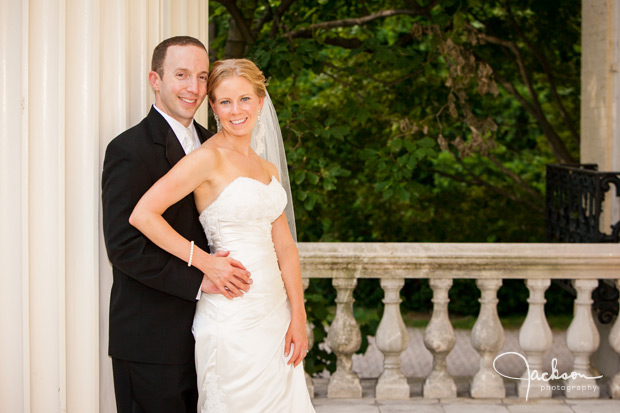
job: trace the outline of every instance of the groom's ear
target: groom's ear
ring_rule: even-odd
[[[153,71],[150,71],[148,76],[149,80],[150,83],[154,91],[155,92],[159,92],[159,85],[160,77],[157,72]]]

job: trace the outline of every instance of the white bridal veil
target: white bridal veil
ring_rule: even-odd
[[[263,106],[260,113],[260,120],[255,124],[252,135],[251,146],[258,155],[275,165],[278,171],[280,181],[286,192],[287,196],[287,204],[284,210],[291,233],[295,242],[297,242],[297,237],[292,197],[284,144],[276,112],[268,93],[265,97]]]

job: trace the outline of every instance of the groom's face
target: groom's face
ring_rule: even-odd
[[[155,103],[158,108],[178,121],[186,127],[190,125],[195,113],[205,98],[206,94],[209,61],[205,49],[192,45],[174,45],[167,49],[163,67],[163,77],[152,70],[149,74],[149,79],[155,93]]]

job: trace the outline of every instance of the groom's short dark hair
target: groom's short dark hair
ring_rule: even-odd
[[[151,70],[154,71],[162,78],[164,74],[163,67],[168,47],[177,45],[179,46],[192,45],[202,48],[207,52],[207,49],[201,41],[191,36],[176,36],[164,40],[156,46],[153,52],[151,67]]]

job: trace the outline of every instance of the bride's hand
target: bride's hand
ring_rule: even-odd
[[[308,342],[306,330],[305,319],[293,317],[286,334],[285,341],[285,356],[288,356],[291,350],[291,343],[293,346],[293,352],[287,364],[294,363],[295,367],[306,357],[308,350]]]

